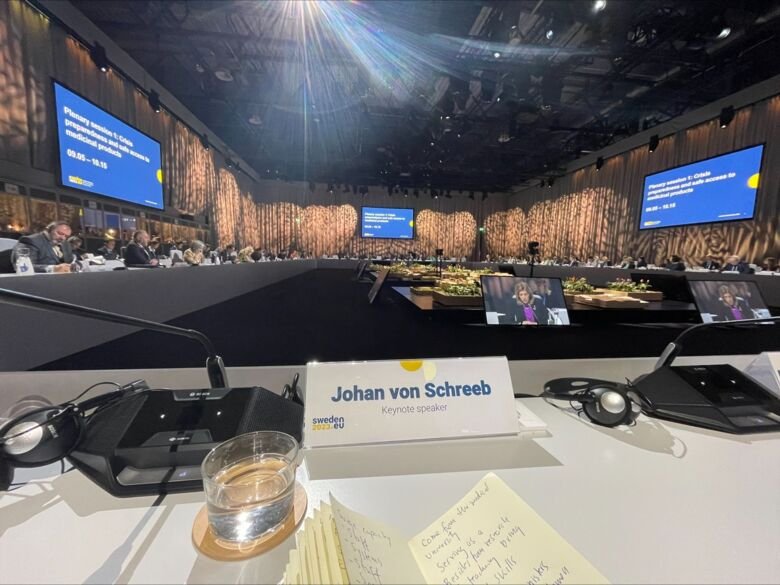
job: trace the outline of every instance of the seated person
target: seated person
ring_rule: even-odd
[[[680,256],[676,255],[672,255],[665,266],[666,269],[673,271],[685,271],[686,267]]]
[[[48,224],[42,232],[26,236],[22,236],[14,247],[12,254],[12,264],[15,264],[17,254],[20,248],[27,248],[35,272],[70,272],[74,257],[67,239],[71,236],[71,229],[69,223],[64,221],[57,221]]]
[[[82,248],[83,240],[75,235],[68,238],[67,241],[70,245],[75,260],[79,261],[83,260],[83,255],[86,251]]]
[[[778,266],[777,259],[773,257],[767,257],[763,259],[761,266],[761,271],[776,272],[779,270]]]
[[[112,238],[106,238],[104,241],[104,245],[97,249],[97,255],[102,256],[107,260],[115,260],[119,259],[119,255],[116,249],[116,241]]]
[[[199,265],[203,263],[204,257],[204,243],[199,240],[193,240],[191,243],[189,248],[184,251],[183,258],[186,263],[190,265]]]
[[[235,263],[237,259],[237,254],[234,248],[234,244],[228,244],[221,253],[220,259],[222,263]]]
[[[634,269],[636,268],[636,264],[631,256],[624,256],[620,265],[620,268],[625,269]]]
[[[636,268],[647,268],[648,264],[644,256],[639,256],[636,262]]]
[[[721,304],[719,305],[718,316],[720,321],[730,321],[748,319],[754,318],[752,310],[747,302],[744,298],[737,296],[733,290],[728,286],[724,285],[719,288],[719,300]]]
[[[726,263],[720,268],[721,272],[728,272],[735,271],[742,274],[751,273],[752,269],[750,267],[746,262],[742,261],[738,255],[731,255],[726,258]]]
[[[155,255],[148,247],[150,239],[149,234],[143,230],[138,230],[133,233],[132,240],[125,249],[125,264],[130,267],[156,267],[159,263]]]
[[[547,324],[549,320],[549,311],[537,296],[533,295],[528,287],[525,283],[521,282],[515,285],[514,294],[514,302],[507,308],[506,315],[499,319],[499,323],[516,323],[526,325],[530,325]]]
[[[707,270],[717,270],[720,268],[720,264],[717,260],[714,255],[708,255],[706,260],[700,265]]]

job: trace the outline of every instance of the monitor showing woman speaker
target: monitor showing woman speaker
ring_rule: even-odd
[[[771,316],[770,312],[755,282],[730,280],[718,281],[701,280],[688,282],[703,323],[734,321],[759,318],[767,318]]]
[[[556,278],[540,278],[497,276],[482,276],[481,282],[486,323],[490,325],[569,325],[570,321],[563,293],[561,280]]]

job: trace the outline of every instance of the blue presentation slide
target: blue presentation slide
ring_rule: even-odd
[[[363,207],[361,220],[362,238],[408,239],[414,239],[414,210],[405,208]]]
[[[163,196],[160,143],[152,139],[57,83],[54,83],[59,145],[61,181],[62,185],[148,207],[164,209]]]
[[[749,219],[753,217],[763,150],[763,144],[672,169],[645,177],[640,226],[640,230],[696,224]]]

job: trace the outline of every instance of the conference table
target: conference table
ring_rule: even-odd
[[[510,437],[307,450],[297,476],[309,495],[309,513],[331,493],[351,509],[392,525],[410,538],[453,505],[488,472],[492,470],[613,583],[776,583],[780,574],[780,433],[742,436],[729,435],[640,416],[635,426],[612,429],[593,425],[563,403],[558,408],[537,397],[519,399],[547,424],[547,428]],[[17,473],[17,480],[27,481],[0,495],[0,581],[8,583],[153,583],[279,583],[295,538],[289,538],[269,553],[241,562],[217,562],[197,553],[191,542],[191,526],[204,501],[202,492],[127,499],[112,498],[76,470],[60,474],[58,465]],[[538,380],[553,373],[618,377],[623,373],[649,367],[650,360],[551,360],[546,364],[511,364],[514,392],[539,393]],[[56,373],[30,373],[34,387],[54,386]],[[60,381],[97,379],[106,372],[76,372],[60,375]],[[170,371],[157,374],[168,381],[180,379],[184,388],[193,379]],[[268,368],[241,368],[242,378],[266,376]],[[119,371],[124,379],[140,374],[136,371]],[[746,356],[735,358],[735,365],[745,366]]]

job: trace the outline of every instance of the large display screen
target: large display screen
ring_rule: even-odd
[[[753,217],[764,145],[758,145],[651,175],[645,177],[639,229],[651,229],[686,225],[751,219]]]
[[[130,126],[55,81],[54,90],[57,121],[60,167],[60,182],[64,186],[156,209],[164,209],[163,196],[160,144],[156,141]]]
[[[755,282],[749,281],[703,281],[689,281],[689,285],[703,322],[721,322],[759,318],[769,318],[771,314]]]
[[[569,325],[570,321],[564,298],[561,280],[556,278],[536,278],[501,276],[481,276],[481,283],[486,323],[490,325]]]
[[[361,237],[366,238],[397,239],[414,239],[414,210],[406,208],[363,207],[361,211]]]

